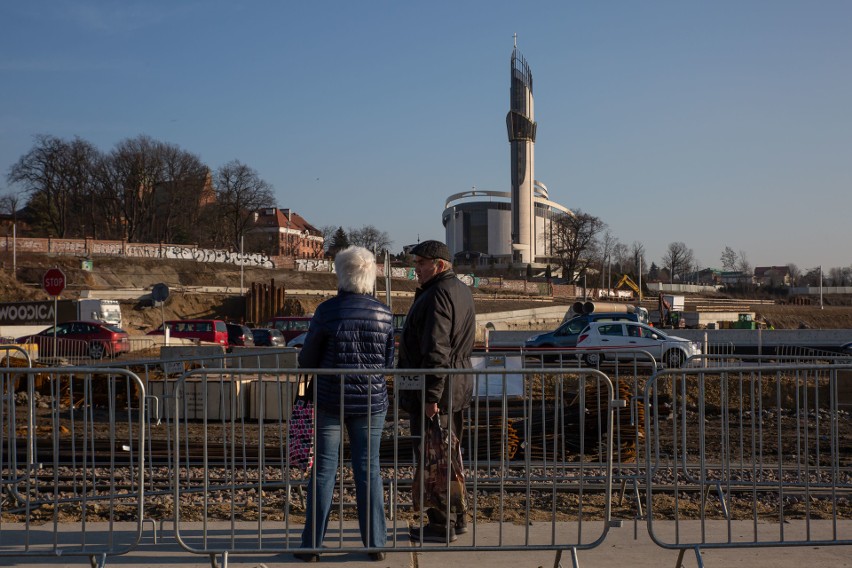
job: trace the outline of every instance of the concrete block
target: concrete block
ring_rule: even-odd
[[[224,363],[225,351],[223,346],[217,345],[205,345],[197,346],[194,345],[190,346],[162,346],[160,352],[160,358],[165,361],[174,360],[182,360],[194,367],[215,368],[224,368]]]
[[[272,369],[296,369],[298,366],[297,358],[298,350],[294,348],[243,347],[234,346],[227,360],[227,366],[230,368],[236,368],[245,369],[249,368]]]

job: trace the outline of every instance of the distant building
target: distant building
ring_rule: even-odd
[[[788,266],[769,266],[767,267],[756,267],[754,270],[754,281],[759,286],[776,287],[791,286],[791,274]]]
[[[265,208],[255,212],[255,219],[251,229],[247,231],[246,250],[265,253],[272,257],[281,257],[319,259],[323,257],[323,247],[324,239],[321,231],[312,225],[302,217],[290,209]]]
[[[741,286],[753,284],[753,276],[750,274],[744,273],[740,271],[724,271],[720,273],[720,283],[726,286]]]

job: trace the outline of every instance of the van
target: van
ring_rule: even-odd
[[[220,344],[227,347],[229,345],[227,324],[222,320],[214,319],[192,319],[188,320],[175,320],[167,321],[156,329],[147,333],[147,335],[164,335],[164,326],[169,329],[169,335],[174,338],[189,339],[193,339],[203,342]]]
[[[286,342],[287,342],[308,330],[311,319],[311,316],[276,316],[267,322],[265,327],[273,329],[277,329],[282,332]]]
[[[563,323],[555,330],[528,338],[525,342],[525,347],[550,348],[575,348],[580,332],[592,322],[599,321],[627,321],[640,322],[640,315],[636,313],[618,312],[593,312],[576,316]]]

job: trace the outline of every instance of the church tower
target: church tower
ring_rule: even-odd
[[[511,228],[512,254],[513,262],[532,263],[536,257],[534,194],[534,150],[536,131],[534,116],[533,85],[532,74],[526,61],[518,50],[516,41],[511,58],[510,110],[506,118],[510,148],[512,223]]]

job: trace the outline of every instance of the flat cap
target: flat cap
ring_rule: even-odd
[[[410,250],[410,254],[419,256],[423,258],[432,259],[442,259],[449,262],[451,261],[449,249],[446,244],[436,240],[427,240],[418,244]]]

